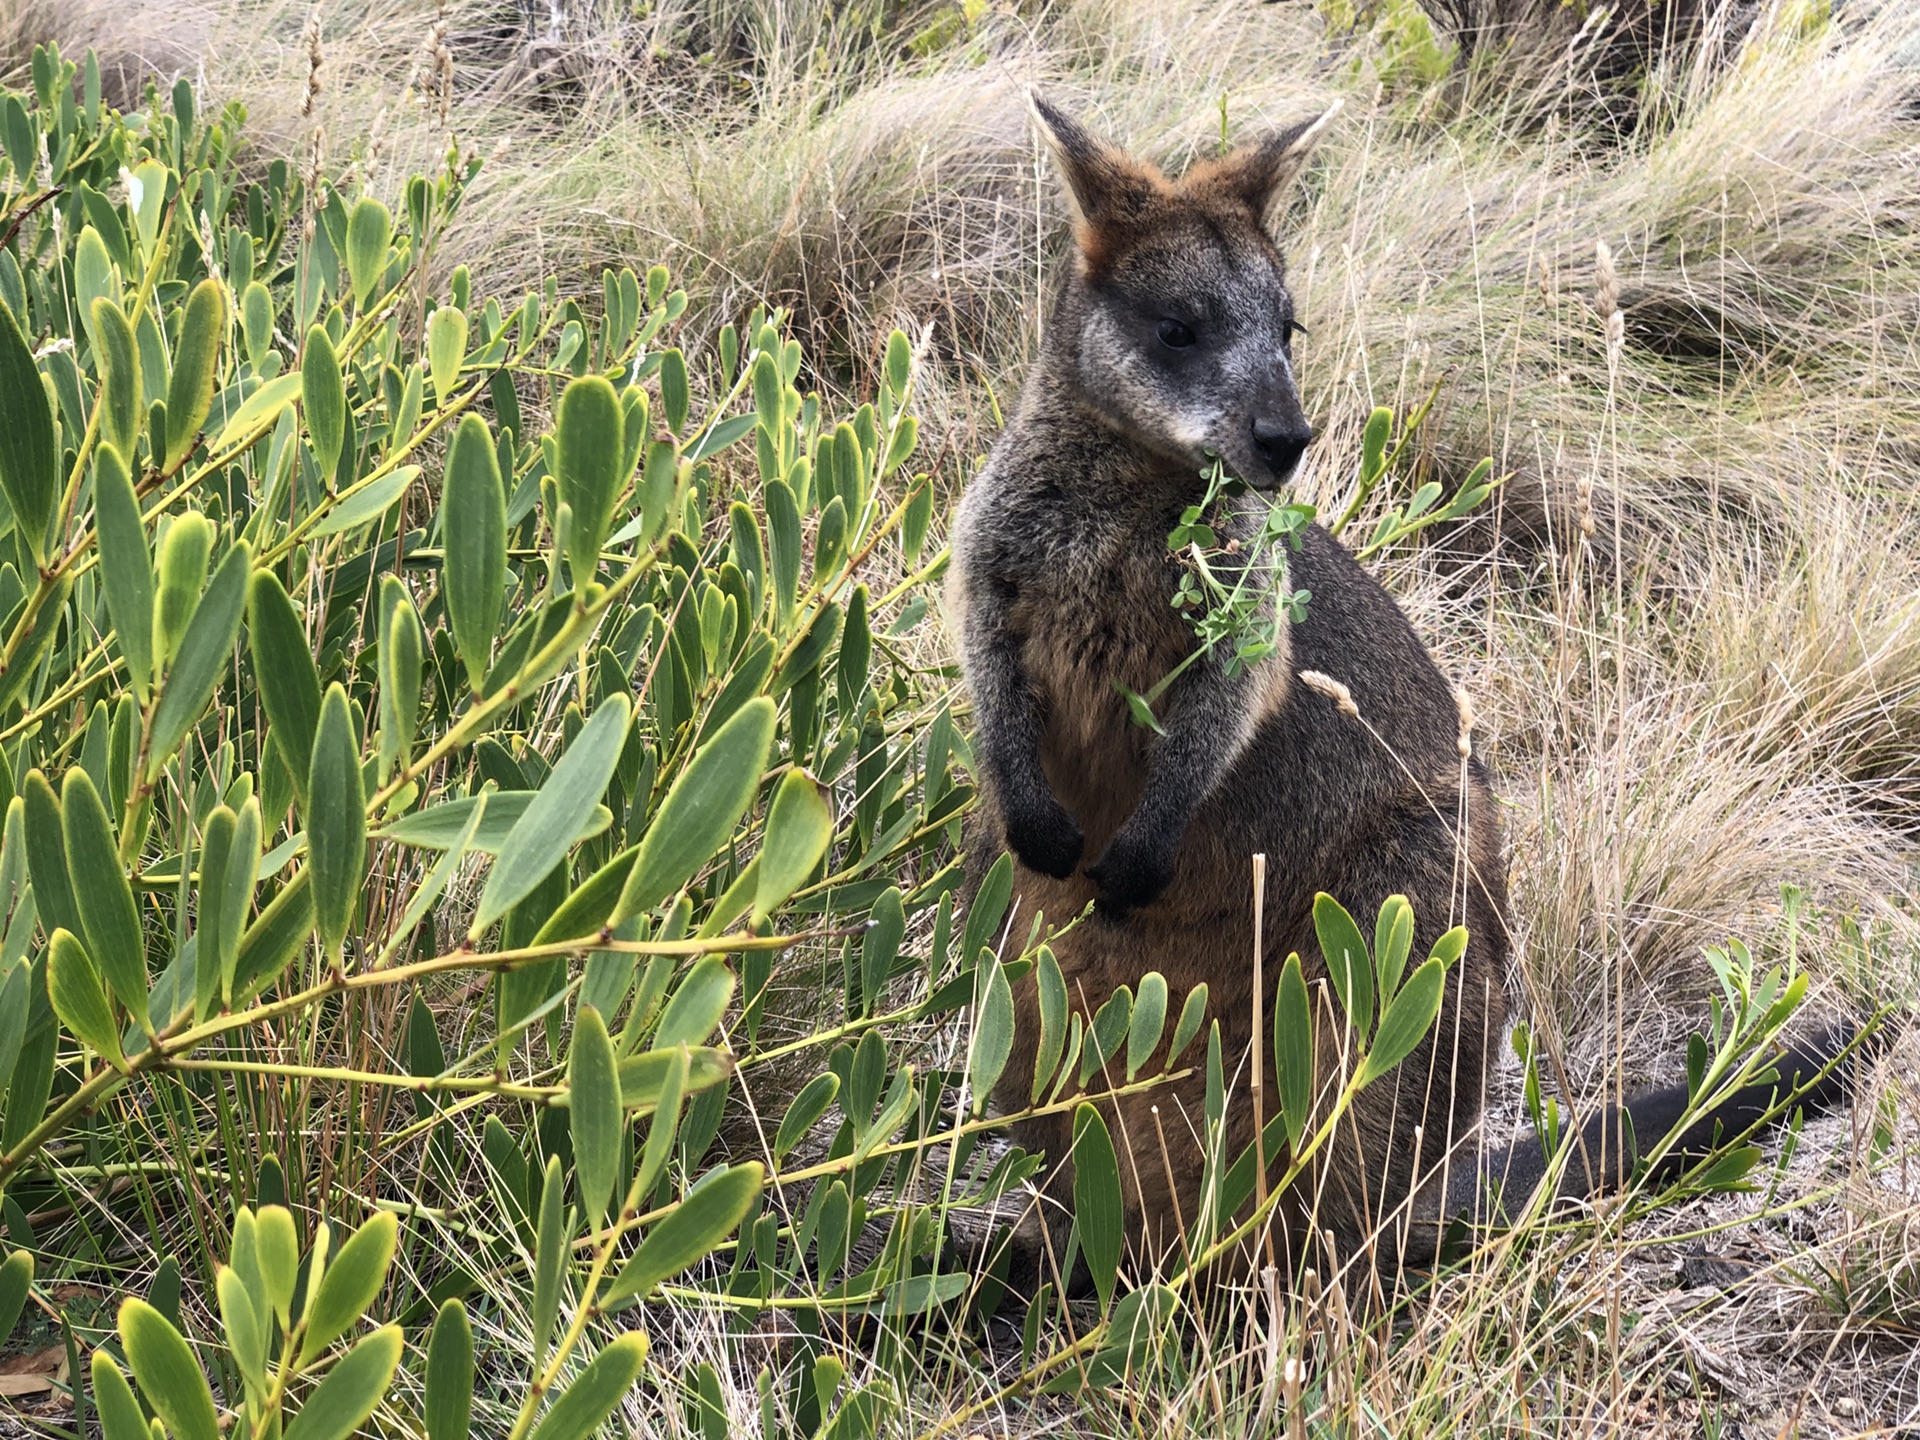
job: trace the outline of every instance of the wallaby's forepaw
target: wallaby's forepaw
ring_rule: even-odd
[[[1139,843],[1123,829],[1108,845],[1098,861],[1086,872],[1102,892],[1096,902],[1096,912],[1116,919],[1132,909],[1150,903],[1164,891],[1173,879],[1175,855],[1171,850],[1158,843]]]
[[[1055,801],[1049,810],[1022,816],[1008,815],[1005,829],[1007,844],[1028,868],[1057,879],[1064,879],[1074,872],[1084,852],[1084,837],[1074,817]]]

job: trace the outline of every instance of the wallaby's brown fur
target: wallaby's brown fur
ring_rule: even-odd
[[[1273,228],[1324,117],[1171,179],[1101,142],[1071,118],[1036,100],[1036,115],[1065,181],[1075,221],[1075,254],[1018,408],[956,514],[950,597],[973,709],[984,801],[974,857],[1014,852],[1020,933],[1037,912],[1059,927],[1094,903],[1094,915],[1052,941],[1075,1007],[1086,1021],[1117,987],[1158,970],[1176,997],[1205,982],[1235,1089],[1227,1108],[1225,1158],[1236,1158],[1254,1140],[1245,1061],[1270,1022],[1253,1016],[1252,855],[1269,856],[1262,942],[1270,997],[1282,962],[1298,951],[1310,984],[1326,976],[1311,917],[1315,893],[1330,892],[1365,926],[1395,893],[1412,902],[1416,960],[1453,924],[1472,937],[1451,969],[1438,1025],[1396,1071],[1362,1092],[1279,1215],[1279,1241],[1291,1251],[1312,1229],[1387,1266],[1430,1258],[1448,1217],[1533,1193],[1547,1168],[1532,1136],[1478,1157],[1461,1144],[1478,1122],[1509,970],[1504,858],[1489,781],[1463,741],[1461,704],[1392,598],[1322,527],[1270,561],[1288,572],[1266,578],[1312,592],[1304,620],[1283,628],[1279,652],[1237,676],[1209,658],[1186,669],[1159,703],[1164,735],[1134,724],[1117,683],[1144,693],[1190,654],[1196,640],[1171,602],[1180,571],[1166,540],[1182,509],[1199,499],[1210,454],[1256,490],[1284,483],[1311,438],[1292,369],[1293,304]],[[1196,1215],[1202,1175],[1203,1066],[1189,1080],[1102,1105],[1118,1152],[1137,1275],[1169,1260]],[[1666,1135],[1691,1109],[1684,1085],[1596,1111],[1558,1185],[1584,1196],[1623,1183],[1640,1142]],[[1071,1122],[1065,1114],[1018,1121],[1015,1138],[1052,1162],[1039,1223],[1028,1225],[1015,1261],[1027,1280],[1045,1277],[1044,1241],[1060,1256],[1072,1191]],[[1841,1103],[1850,1082],[1832,1063],[1852,1036],[1844,1025],[1779,1053],[1780,1076],[1809,1109]],[[1039,1019],[1035,982],[1015,987],[1018,1044],[994,1100],[1007,1113],[1027,1108]],[[1770,1081],[1749,1087],[1688,1130],[1675,1159],[1743,1130],[1775,1107]],[[1337,1090],[1348,1042],[1322,1007],[1315,1050],[1323,1098]],[[1243,495],[1213,521],[1221,541],[1251,538],[1264,507]]]
[[[1096,915],[1053,942],[1075,1006],[1088,1017],[1118,986],[1159,970],[1177,997],[1204,981],[1238,1093],[1229,1108],[1228,1157],[1254,1138],[1243,1065],[1253,1036],[1251,855],[1270,856],[1263,942],[1273,981],[1289,952],[1300,953],[1310,982],[1324,975],[1310,915],[1316,891],[1332,892],[1365,924],[1393,893],[1413,902],[1416,958],[1450,925],[1466,923],[1473,941],[1453,969],[1440,1027],[1394,1076],[1363,1093],[1305,1196],[1346,1251],[1376,1234],[1391,1246],[1414,1212],[1439,1213],[1438,1167],[1450,1139],[1475,1121],[1507,971],[1504,868],[1493,801],[1478,761],[1461,759],[1457,698],[1391,598],[1321,527],[1285,558],[1290,588],[1311,590],[1307,614],[1274,656],[1232,680],[1211,660],[1191,666],[1160,702],[1164,737],[1133,723],[1116,681],[1143,693],[1193,650],[1193,631],[1171,602],[1179,570],[1165,543],[1182,508],[1198,500],[1209,452],[1247,483],[1266,489],[1287,479],[1310,437],[1291,367],[1293,308],[1271,224],[1319,126],[1304,125],[1171,180],[1097,140],[1068,116],[1035,102],[1074,205],[1076,254],[1017,410],[957,513],[950,597],[974,708],[987,811],[977,851],[1014,851],[1020,912],[1063,924],[1097,901]],[[1109,1106],[1133,1238],[1152,1261],[1196,1215],[1203,1083],[1196,1078]],[[1032,980],[1016,987],[1018,1050],[997,1098],[1009,1111],[1025,1107],[1038,1019]],[[1015,1138],[1061,1163],[1069,1153],[1070,1119],[1060,1116],[1019,1123]],[[1229,501],[1219,538],[1250,538],[1264,505]],[[1317,670],[1348,687],[1358,718],[1299,678]],[[1061,1203],[1071,1194],[1070,1167],[1060,1163],[1048,1194]],[[1343,1042],[1329,1030],[1318,1047],[1323,1065],[1335,1065]]]

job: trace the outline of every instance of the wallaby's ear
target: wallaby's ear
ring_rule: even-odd
[[[1084,254],[1092,260],[1102,232],[1138,216],[1157,196],[1168,192],[1168,183],[1156,169],[1135,161],[1088,130],[1084,125],[1034,92],[1029,92],[1030,106],[1041,135],[1052,154],[1070,204],[1076,237]]]
[[[1338,100],[1316,117],[1286,127],[1261,142],[1236,151],[1189,176],[1189,186],[1231,196],[1248,206],[1271,233],[1285,207],[1288,191],[1341,106]]]

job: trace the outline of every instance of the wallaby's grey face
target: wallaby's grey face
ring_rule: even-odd
[[[1313,435],[1304,413],[1293,366],[1292,341],[1299,326],[1269,222],[1320,127],[1320,120],[1287,130],[1266,143],[1198,166],[1175,182],[1106,145],[1065,114],[1036,99],[1034,107],[1064,179],[1076,221],[1077,265],[1069,283],[1078,288],[1077,380],[1082,393],[1129,432],[1196,471],[1216,453],[1232,474],[1262,489],[1290,478]]]

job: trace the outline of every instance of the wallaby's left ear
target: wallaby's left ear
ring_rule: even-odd
[[[1229,194],[1246,204],[1269,231],[1273,230],[1293,182],[1342,105],[1338,100],[1316,117],[1286,127],[1260,143],[1237,150],[1191,178],[1208,189]]]

